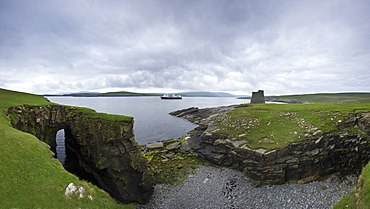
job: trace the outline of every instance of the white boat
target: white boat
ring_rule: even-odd
[[[161,96],[161,99],[182,99],[182,96],[181,95],[171,94],[163,94],[165,95]]]

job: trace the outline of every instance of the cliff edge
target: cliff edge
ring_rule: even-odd
[[[13,106],[7,110],[7,115],[13,127],[17,129],[31,134],[35,136],[40,140],[50,145],[52,150],[55,150],[56,144],[55,138],[57,130],[64,129],[66,134],[65,142],[67,147],[77,155],[79,164],[87,172],[92,174],[98,183],[98,185],[119,201],[124,203],[135,202],[143,203],[147,202],[153,191],[152,175],[147,172],[147,161],[141,153],[141,148],[134,139],[133,128],[133,120],[131,117],[119,116],[97,113],[89,109],[71,107],[59,105],[45,105],[39,106],[23,105],[21,106]]]
[[[185,140],[179,148],[183,151],[192,153],[206,160],[218,165],[230,167],[240,171],[256,186],[262,186],[289,183],[304,183],[319,179],[337,172],[346,173],[360,172],[363,167],[370,161],[370,116],[368,105],[358,104],[317,105],[304,106],[300,105],[249,105],[201,109],[191,108],[169,113],[172,115],[185,118],[200,125]]]

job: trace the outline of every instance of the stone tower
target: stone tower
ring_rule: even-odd
[[[259,90],[258,92],[252,92],[251,104],[263,104],[265,103],[264,92],[263,90]]]

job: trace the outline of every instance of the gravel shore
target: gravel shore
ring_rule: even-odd
[[[321,182],[313,182],[306,184],[290,184],[278,185],[270,187],[254,187],[244,177],[242,173],[226,168],[219,168],[211,166],[203,166],[195,170],[195,174],[189,175],[187,179],[180,185],[175,186],[159,184],[155,186],[155,191],[151,200],[147,205],[134,205],[139,209],[149,209],[156,208],[168,209],[189,208],[193,209],[238,208],[256,208],[260,209],[283,208],[331,208],[333,204],[339,200],[340,196],[347,193],[352,190],[357,181],[357,177],[353,176],[349,176],[340,180],[337,176],[333,176]]]

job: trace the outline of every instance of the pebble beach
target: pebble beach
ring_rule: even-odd
[[[332,176],[323,181],[316,181],[305,184],[291,184],[277,185],[269,187],[255,187],[246,179],[242,173],[231,169],[214,167],[209,165],[197,168],[195,174],[190,174],[180,185],[170,185],[160,184],[156,185],[154,193],[149,203],[145,205],[134,205],[139,209],[159,208],[166,209],[182,209],[186,208],[199,209],[206,209],[225,208],[229,209],[246,208],[266,209],[277,208],[295,208],[293,209],[302,208],[321,208],[320,209],[331,208],[334,203],[338,201],[340,197],[352,190],[357,182],[357,177],[353,175],[340,178],[337,176]]]

